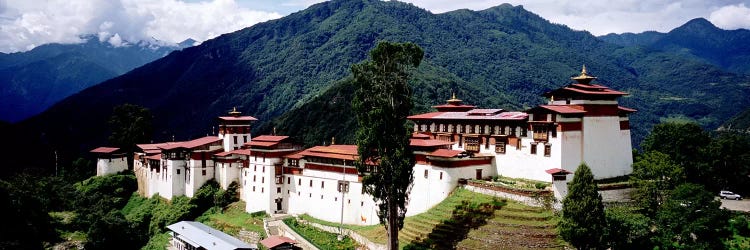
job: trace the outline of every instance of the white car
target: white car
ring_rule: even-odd
[[[721,199],[729,199],[740,200],[743,198],[738,194],[736,194],[730,191],[720,191],[720,193],[719,195]]]

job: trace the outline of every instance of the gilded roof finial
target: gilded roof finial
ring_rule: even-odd
[[[595,79],[597,79],[598,78],[590,75],[588,75],[585,64],[582,67],[581,74],[578,76],[570,78],[582,84],[590,84],[591,81]]]
[[[273,127],[273,134],[275,137],[276,133],[276,127]]]
[[[230,115],[234,116],[238,116],[242,113],[236,110],[236,105],[231,112],[229,112]]]
[[[457,99],[455,92],[452,93],[452,98],[446,101],[450,104],[459,105],[460,105],[462,101],[463,100]]]
[[[334,145],[335,143],[335,137],[332,137],[331,141],[331,145]]]
[[[452,98],[450,99],[457,99],[456,96],[455,92],[452,93]]]

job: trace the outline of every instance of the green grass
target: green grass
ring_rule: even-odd
[[[299,223],[296,218],[287,218],[282,221],[296,232],[318,248],[321,249],[354,249],[358,247],[357,243],[349,237],[345,237],[341,242],[337,238],[337,234],[323,231],[309,225],[303,223]]]
[[[143,250],[162,250],[167,248],[167,244],[169,244],[169,239],[170,241],[171,236],[169,232],[163,232],[165,233],[160,233],[155,235],[151,237],[147,244],[140,249]]]
[[[231,204],[226,208],[222,210],[217,208],[210,209],[195,220],[236,237],[238,236],[240,231],[243,230],[257,232],[261,235],[261,239],[267,237],[263,228],[263,218],[267,217],[266,213],[256,214],[249,214],[244,211],[245,205],[245,201],[239,201]]]

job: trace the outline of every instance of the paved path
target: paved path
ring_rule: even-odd
[[[730,210],[741,211],[746,212],[750,212],[750,200],[738,200],[740,201],[734,200],[726,200],[722,199],[721,201],[722,203],[721,207]]]

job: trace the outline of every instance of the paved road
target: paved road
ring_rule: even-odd
[[[726,200],[722,199],[721,201],[722,203],[721,207],[726,209],[739,211],[750,212],[750,200],[738,200],[740,201],[734,200]]]

